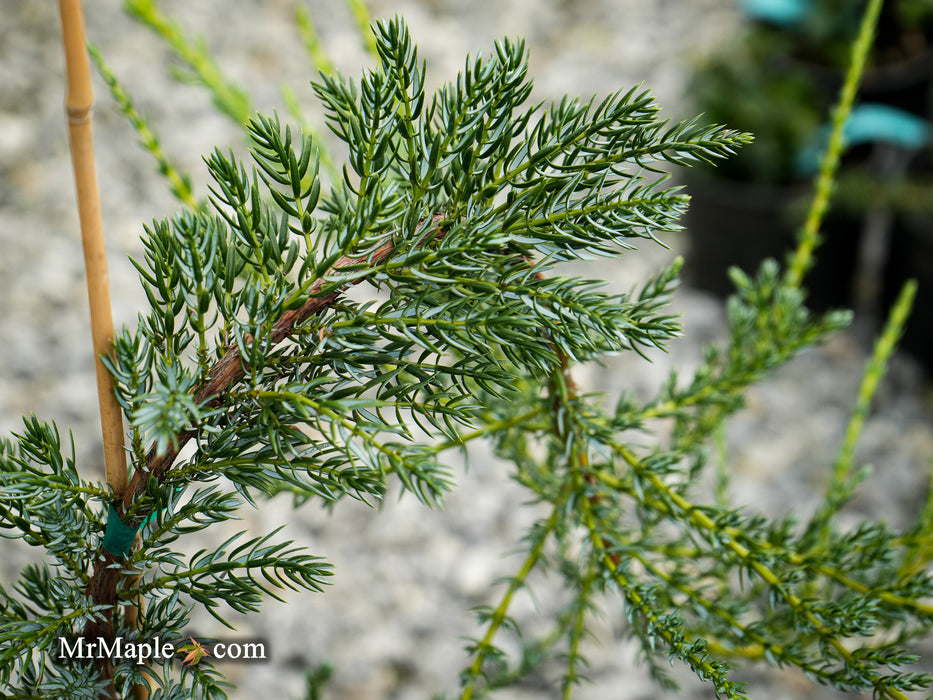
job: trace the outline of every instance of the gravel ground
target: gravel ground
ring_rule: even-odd
[[[461,638],[477,633],[468,609],[492,600],[488,583],[516,566],[511,547],[536,515],[534,509],[513,507],[525,497],[488,455],[474,454],[444,512],[427,511],[409,498],[389,499],[379,515],[355,503],[341,504],[331,516],[309,508],[296,513],[280,502],[247,514],[248,527],[258,533],[288,521],[288,535],[334,562],[338,573],[327,595],[293,595],[238,626],[274,641],[273,664],[229,669],[242,697],[301,697],[304,668],[328,660],[337,666],[329,698],[421,698],[456,687],[456,674],[464,664]],[[54,3],[5,1],[0,35],[0,430],[18,429],[21,414],[32,412],[74,429],[82,472],[102,474],[83,274],[62,105],[62,62]],[[677,114],[690,60],[734,30],[737,18],[726,0],[422,0],[418,2],[369,2],[378,17],[400,12],[408,21],[435,84],[454,76],[467,52],[487,49],[499,35],[527,37],[539,99],[569,93],[586,97],[642,82],[652,87],[662,106]],[[847,422],[866,348],[853,334],[841,334],[822,348],[805,355],[750,392],[747,410],[732,423],[728,434],[735,500],[772,513],[812,508]],[[217,145],[241,148],[243,142],[197,88],[178,84],[166,77],[167,53],[157,41],[123,16],[118,0],[89,3],[88,32],[164,138],[163,145],[203,190],[205,175],[199,156]],[[281,109],[279,84],[291,84],[314,118],[309,70],[291,21],[292,0],[192,3],[175,0],[161,4],[187,28],[203,35],[223,66],[250,90],[259,110]],[[933,449],[930,384],[909,357],[896,359],[867,426],[858,459],[875,464],[876,473],[855,503],[854,512],[901,522],[916,510],[927,480],[924,471]],[[126,256],[139,254],[140,223],[172,213],[177,208],[99,82],[95,129],[116,323],[132,323],[144,300]],[[721,303],[687,288],[679,294],[675,308],[684,314],[686,335],[650,365],[628,357],[604,368],[582,368],[582,383],[615,393],[623,387],[648,397],[674,366],[685,372],[698,363],[702,345],[723,336]],[[577,697],[637,700],[660,697],[621,634],[621,611],[610,605],[590,653],[592,685],[583,687]],[[349,15],[341,0],[313,0],[309,5],[335,63],[346,73],[356,74],[365,61]],[[652,247],[588,271],[629,288],[683,248],[683,239],[672,237],[669,251]],[[754,698],[841,698],[842,694],[810,687],[795,676],[759,669],[747,675]],[[30,553],[4,540],[2,581],[10,580]],[[542,618],[550,608],[555,581],[541,580],[535,586]],[[554,696],[535,682],[501,697],[518,699]],[[678,671],[687,683],[682,697],[704,698],[712,695]],[[208,617],[195,622],[198,632],[222,634]],[[535,602],[519,600],[521,617],[535,620]]]

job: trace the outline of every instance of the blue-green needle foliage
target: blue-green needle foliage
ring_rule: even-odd
[[[236,517],[240,507],[286,491],[297,502],[327,506],[347,497],[378,503],[393,480],[430,507],[440,504],[455,480],[444,455],[488,438],[546,514],[524,538],[525,559],[496,604],[478,611],[485,632],[471,643],[460,687],[464,700],[516,682],[541,662],[560,662],[564,698],[585,678],[585,636],[605,596],[622,596],[630,628],[659,682],[670,687],[663,660],[680,659],[725,698],[746,697],[742,685],[729,679],[727,659],[752,657],[797,667],[819,682],[896,698],[930,679],[901,670],[911,659],[905,645],[930,627],[930,506],[909,533],[894,533],[874,523],[841,534],[831,518],[845,504],[836,497],[809,528],[695,500],[693,489],[721,422],[741,406],[744,387],[845,322],[844,314],[816,318],[771,262],[755,275],[735,274],[739,294],[730,302],[731,340],[686,381],[673,377],[647,405],[624,396],[609,411],[603,398],[582,396],[571,376],[572,364],[666,344],[679,330],[666,305],[677,284],[677,263],[631,294],[611,294],[599,281],[561,276],[560,263],[616,256],[677,226],[688,197],[666,182],[665,167],[725,157],[749,138],[723,128],[663,122],[649,94],[635,89],[592,100],[526,105],[531,90],[523,42],[502,40],[490,54],[468,59],[459,77],[430,96],[425,91],[425,70],[404,24],[394,19],[374,29],[379,65],[357,81],[325,74],[314,88],[328,110],[329,126],[349,150],[341,181],[322,188],[314,144],[271,116],[250,120],[251,164],[218,150],[205,159],[212,178],[211,206],[146,226],[138,271],[150,305],[135,329],[119,332],[109,364],[131,432],[133,480],[116,507],[124,522],[140,529],[140,544],[125,558],[100,551],[109,490],[80,480],[53,427],[30,418],[16,440],[0,443],[0,528],[49,554],[47,563],[27,568],[13,590],[0,589],[0,683],[8,697],[127,697],[134,683],[150,683],[153,698],[224,698],[225,682],[207,659],[195,667],[153,663],[144,677],[132,662],[59,664],[53,657],[58,638],[93,633],[136,639],[179,637],[197,604],[224,622],[227,611],[252,612],[285,588],[320,591],[330,572],[327,563],[276,536],[240,533],[189,557],[179,553],[176,540]],[[510,605],[533,571],[549,566],[566,578],[566,604],[549,636],[526,642],[521,659],[510,659],[498,641],[518,629]],[[873,368],[883,367],[910,300],[893,321]],[[143,600],[139,626],[127,624],[120,603]],[[675,427],[666,439],[651,439],[658,423]],[[622,439],[640,430],[637,446]]]

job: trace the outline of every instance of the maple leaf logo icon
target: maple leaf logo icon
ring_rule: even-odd
[[[189,637],[191,644],[187,644],[179,648],[178,653],[186,652],[186,656],[182,661],[185,665],[192,666],[197,665],[202,658],[211,656],[206,648],[192,637]]]

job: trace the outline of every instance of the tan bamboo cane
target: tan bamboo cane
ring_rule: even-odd
[[[93,147],[91,113],[93,99],[80,0],[59,0],[66,60],[67,84],[66,109],[87,278],[93,344],[101,418],[107,481],[117,494],[122,494],[127,484],[126,456],[124,451],[122,414],[115,398],[112,378],[98,357],[111,351],[113,332],[106,256],[103,236]]]
[[[108,483],[118,496],[122,496],[127,487],[127,472],[122,414],[115,397],[113,379],[100,360],[100,355],[110,353],[114,334],[109,288],[109,280],[94,156],[91,115],[93,98],[82,11],[80,0],[59,0],[65,58],[67,85],[65,102],[88,289],[92,336],[101,420],[105,468]],[[129,606],[125,612],[126,624],[135,626],[138,615],[137,606]],[[134,695],[137,700],[144,700],[149,696],[146,686],[135,686]]]

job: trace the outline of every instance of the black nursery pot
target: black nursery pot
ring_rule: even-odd
[[[685,221],[689,243],[684,274],[685,281],[694,287],[725,297],[736,291],[727,273],[730,267],[735,266],[753,275],[764,259],[771,257],[783,263],[787,255],[796,245],[796,235],[804,216],[804,205],[810,194],[810,188],[795,185],[768,187],[724,180],[694,178],[688,182],[686,190],[692,197]],[[808,291],[807,305],[816,310],[848,307],[851,303],[861,225],[858,216],[832,215],[825,220],[821,233],[824,241],[817,253],[815,265],[803,282]]]
[[[882,297],[885,309],[891,309],[905,282],[914,278],[918,284],[917,295],[899,347],[915,356],[929,371],[933,373],[933,220],[919,216],[902,216],[897,218],[891,234]]]

